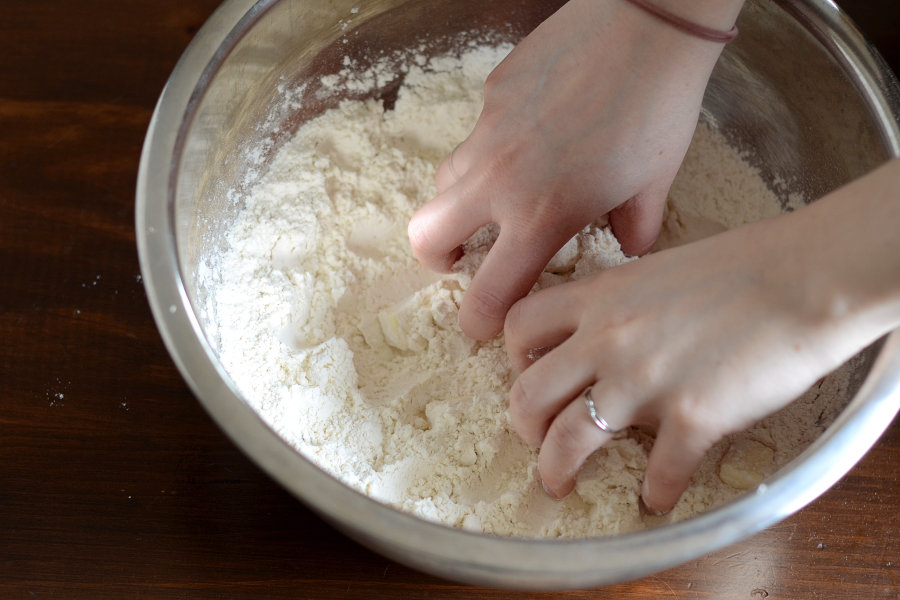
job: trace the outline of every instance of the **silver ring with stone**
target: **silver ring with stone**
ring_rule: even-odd
[[[597,412],[591,395],[592,385],[583,392],[584,400],[589,412],[591,418],[599,429],[612,435],[620,433],[624,429],[615,429],[601,416]]]
[[[456,181],[459,181],[460,175],[456,171],[454,164],[454,154],[461,144],[460,142],[451,152],[449,158],[449,169],[450,173]]]

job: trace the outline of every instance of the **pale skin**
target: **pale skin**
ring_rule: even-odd
[[[446,272],[459,257],[460,247],[480,226],[493,222],[501,226],[501,235],[469,287],[460,311],[460,324],[466,335],[484,341],[501,333],[506,314],[514,302],[526,295],[551,257],[573,235],[600,216],[610,212],[613,229],[627,254],[642,255],[651,249],[658,235],[666,196],[695,130],[703,91],[723,46],[684,35],[622,0],[572,0],[525,39],[492,73],[485,84],[485,107],[471,135],[453,154],[458,181],[450,173],[448,157],[438,167],[436,182],[439,195],[414,214],[408,229],[413,251],[426,268]],[[705,6],[714,15],[703,24],[729,29],[742,3],[729,0],[680,0],[689,16]]]
[[[896,234],[900,219],[900,160],[895,162],[793,214],[748,225],[693,244],[665,251],[570,284],[544,290],[515,303],[506,320],[506,345],[514,365],[522,372],[511,389],[510,412],[514,428],[526,442],[540,447],[539,470],[550,495],[561,498],[570,493],[583,460],[612,437],[594,426],[579,395],[590,384],[597,409],[614,428],[647,423],[659,429],[650,457],[641,496],[647,507],[665,513],[677,502],[707,450],[723,436],[741,430],[792,401],[815,382],[882,335],[900,325],[900,243]],[[556,347],[533,365],[526,355],[532,348]]]
[[[501,236],[468,289],[459,314],[464,332],[478,339],[490,339],[503,329],[511,362],[521,373],[510,391],[510,416],[522,440],[540,448],[539,469],[547,494],[560,499],[570,493],[584,459],[612,438],[591,421],[581,395],[589,385],[598,412],[616,429],[644,423],[659,430],[643,483],[642,500],[651,511],[666,512],[677,502],[707,450],[723,436],[745,428],[783,406],[866,345],[900,325],[900,165],[897,160],[795,213],[749,225],[525,297],[543,267],[563,243],[593,219],[607,213],[626,253],[646,254],[659,234],[662,204],[695,128],[702,92],[722,46],[687,36],[620,0],[573,0],[528,37],[492,75],[486,86],[486,108],[474,131],[453,156],[458,182],[444,159],[435,177],[440,195],[420,210],[409,225],[415,255],[429,268],[446,271],[459,256],[459,245],[480,226],[491,221],[501,225]],[[658,0],[657,5],[706,26],[728,30],[743,2],[726,0]],[[554,349],[533,363],[528,353],[541,347]],[[586,67],[585,57],[607,57]]]

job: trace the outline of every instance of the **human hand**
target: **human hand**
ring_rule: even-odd
[[[666,195],[690,142],[697,120],[703,92],[722,45],[692,38],[623,1],[571,0],[523,41],[492,73],[485,85],[485,107],[470,137],[453,152],[453,176],[448,155],[435,174],[439,195],[416,213],[408,226],[414,255],[429,269],[446,272],[461,255],[460,245],[483,225],[493,222],[501,226],[500,236],[468,288],[458,316],[463,332],[476,339],[489,339],[500,333],[509,306],[529,292],[549,260],[577,231],[610,211],[610,223],[626,254],[642,255],[650,250],[658,236]],[[743,2],[697,1],[678,7],[707,17],[706,24],[729,28]]]
[[[657,427],[657,438],[649,457],[641,497],[649,509],[665,513],[675,505],[708,449],[723,436],[741,430],[793,400],[819,379],[883,334],[900,325],[900,244],[896,237],[900,160],[890,166],[796,213],[742,227],[699,242],[676,248],[526,297],[512,307],[505,322],[506,344],[512,363],[521,373],[509,393],[512,424],[526,443],[540,447],[539,470],[549,494],[562,498],[573,490],[577,473],[585,459],[612,437],[592,422],[581,394],[590,385],[597,412],[615,429],[642,424]],[[530,351],[553,347],[551,351],[532,363]]]

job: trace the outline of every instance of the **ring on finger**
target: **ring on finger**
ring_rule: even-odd
[[[609,424],[603,417],[598,414],[591,395],[592,386],[588,386],[583,393],[584,401],[591,418],[597,427],[601,430],[612,435],[618,434],[625,429],[616,429],[609,425]]]
[[[459,181],[460,175],[456,171],[454,164],[454,154],[461,144],[460,142],[451,152],[449,158],[449,169],[450,173],[456,181]]]

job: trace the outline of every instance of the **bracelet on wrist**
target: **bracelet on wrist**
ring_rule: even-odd
[[[736,37],[738,30],[736,25],[727,31],[712,29],[680,17],[665,10],[646,0],[624,0],[671,26],[685,33],[704,40],[724,44],[730,42]]]

